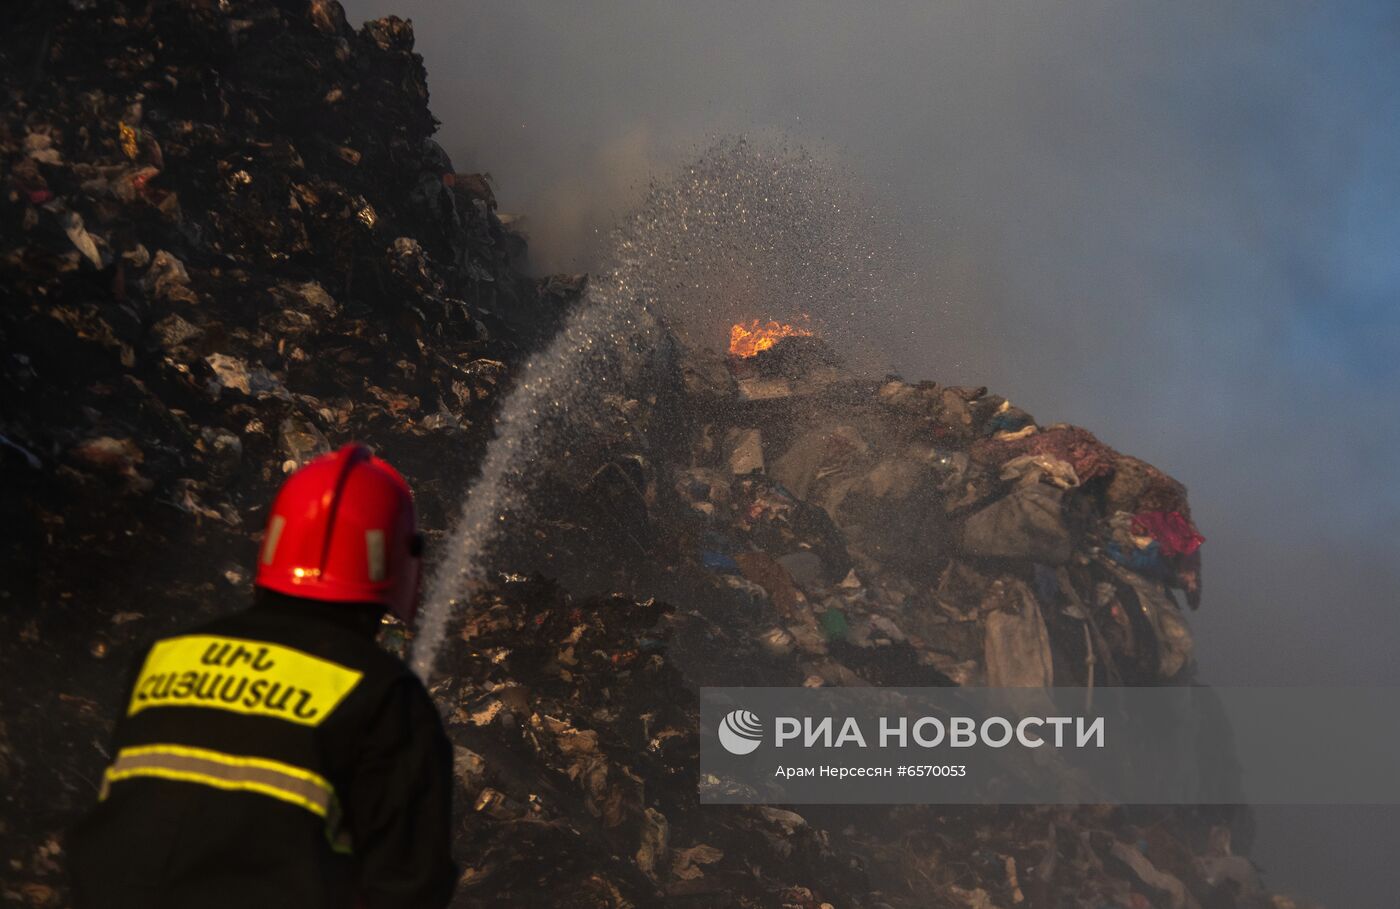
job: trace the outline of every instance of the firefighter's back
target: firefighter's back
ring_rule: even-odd
[[[375,727],[395,689],[418,685],[399,661],[377,649],[370,637],[347,626],[345,606],[274,597],[272,602],[155,643],[142,658],[117,733],[113,761],[104,777],[102,803],[75,833],[70,851],[77,904],[83,907],[346,907],[352,902],[353,870],[351,824],[343,809],[356,784],[357,761],[374,749]]]

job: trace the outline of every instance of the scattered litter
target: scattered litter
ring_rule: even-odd
[[[64,214],[64,230],[73,245],[94,267],[99,269],[103,267],[102,257],[93,238],[85,229],[83,218],[76,211],[69,211]]]

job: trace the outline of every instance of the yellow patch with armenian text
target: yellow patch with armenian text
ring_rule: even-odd
[[[362,673],[295,649],[255,640],[208,635],[188,635],[159,641],[151,650],[140,671],[127,711],[128,717],[152,707],[197,707],[223,710],[241,714],[267,716],[307,726],[317,726],[329,716],[362,678]]]

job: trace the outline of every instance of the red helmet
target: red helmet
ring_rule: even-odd
[[[255,580],[257,586],[293,596],[332,602],[367,602],[381,604],[407,623],[415,615],[421,566],[421,544],[411,492],[403,476],[361,444],[349,444],[332,454],[321,456],[293,473],[282,486],[269,515]]]

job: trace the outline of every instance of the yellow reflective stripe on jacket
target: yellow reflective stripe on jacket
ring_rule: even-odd
[[[140,777],[164,779],[205,785],[229,791],[246,791],[264,795],[301,807],[324,819],[327,841],[334,851],[347,854],[353,852],[349,832],[343,828],[339,801],[331,784],[322,776],[304,768],[269,759],[173,744],[157,744],[123,748],[104,775],[99,800],[106,800],[113,782]]]
[[[160,744],[123,748],[106,772],[104,790],[110,783],[136,777],[151,777],[202,784],[225,790],[254,792],[294,804],[330,821],[338,820],[334,790],[327,780],[311,771],[277,761],[178,745]]]
[[[289,647],[256,640],[210,635],[188,635],[161,640],[152,648],[141,669],[127,711],[129,716],[151,707],[202,707],[249,715],[267,716],[307,726],[318,726],[358,684],[363,673]]]

